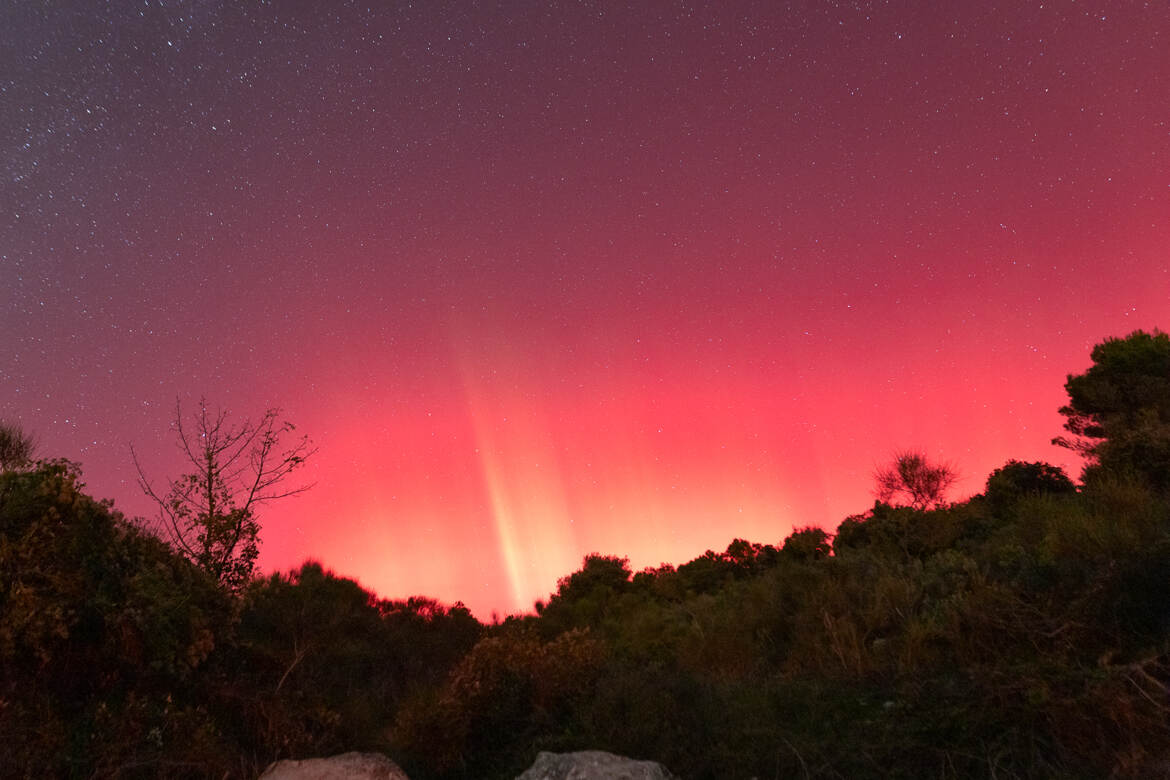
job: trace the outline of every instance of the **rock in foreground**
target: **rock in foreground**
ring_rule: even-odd
[[[515,780],[674,780],[674,776],[664,767],[656,762],[635,760],[600,751],[583,751],[571,753],[559,754],[540,751],[534,764]]]
[[[377,753],[350,752],[330,757],[301,760],[283,760],[275,762],[268,767],[260,777],[260,780],[408,780],[407,776],[395,763],[385,756]]]

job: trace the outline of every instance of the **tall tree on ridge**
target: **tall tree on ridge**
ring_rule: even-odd
[[[1058,411],[1067,418],[1064,427],[1073,437],[1057,437],[1053,443],[1080,453],[1088,459],[1083,479],[1090,481],[1101,471],[1138,476],[1160,491],[1170,490],[1170,335],[1156,330],[1152,334],[1138,330],[1123,339],[1110,338],[1095,346],[1091,353],[1093,364],[1083,375],[1069,375],[1065,386],[1070,402]]]

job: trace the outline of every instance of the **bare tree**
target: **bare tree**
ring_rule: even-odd
[[[949,463],[930,463],[924,453],[909,450],[896,453],[892,463],[875,471],[876,495],[880,501],[888,503],[900,497],[908,500],[908,506],[921,510],[941,506],[944,502],[946,492],[958,479],[958,471]]]
[[[36,445],[33,436],[25,432],[19,425],[0,421],[0,472],[23,469],[32,463]]]
[[[193,470],[167,482],[166,491],[158,492],[149,480],[135,450],[131,450],[142,490],[157,505],[156,528],[177,551],[201,567],[228,589],[237,590],[250,579],[259,550],[259,527],[255,510],[261,504],[302,493],[312,485],[288,486],[287,480],[316,450],[306,435],[283,447],[281,440],[296,429],[291,423],[280,420],[280,409],[270,408],[255,422],[246,420],[238,425],[229,424],[227,411],[210,412],[202,398],[198,410],[187,421],[177,400],[173,425],[181,451]]]

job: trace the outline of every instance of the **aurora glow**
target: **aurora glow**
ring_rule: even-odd
[[[528,609],[591,551],[629,556],[635,567],[687,560],[739,537],[776,544],[797,524],[829,527],[872,504],[870,472],[896,448],[916,445],[959,466],[967,495],[1009,457],[1076,465],[1047,442],[1059,432],[1064,375],[1086,367],[1090,346],[1106,336],[1168,325],[1170,285],[1170,14],[1163,3],[714,3],[428,3],[424,4],[148,2],[99,4],[62,0],[0,9],[0,142],[5,178],[0,194],[0,414],[38,433],[43,454],[81,460],[91,490],[132,513],[146,513],[126,446],[132,441],[160,474],[178,466],[165,430],[175,399],[206,398],[243,416],[276,404],[322,447],[306,474],[313,491],[264,512],[263,566],[286,569],[311,556],[388,597],[420,593],[469,604],[479,615]]]

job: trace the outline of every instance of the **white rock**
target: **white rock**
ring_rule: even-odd
[[[268,767],[260,777],[260,780],[408,780],[407,776],[395,763],[385,756],[377,753],[350,752],[330,757],[299,760],[283,760],[275,762]]]
[[[600,751],[583,751],[572,753],[559,754],[540,751],[534,764],[515,780],[674,780],[674,776],[664,767],[656,762],[635,760]]]

